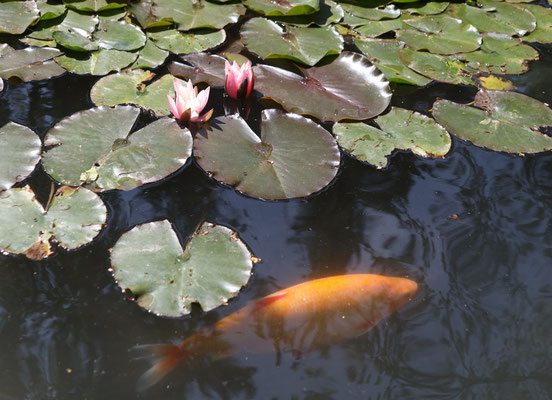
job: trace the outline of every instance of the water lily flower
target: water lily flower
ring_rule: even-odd
[[[180,79],[175,78],[173,82],[176,94],[176,100],[167,95],[167,98],[172,112],[175,118],[182,122],[204,122],[210,119],[213,113],[213,109],[206,113],[200,116],[200,113],[207,103],[210,91],[210,87],[198,93],[197,87],[194,87],[191,80],[187,81],[185,86]]]
[[[226,77],[225,82],[225,89],[228,95],[233,98],[247,98],[252,93],[254,81],[252,67],[252,63],[248,61],[240,67],[235,60],[232,65],[227,61],[225,63],[225,73]]]

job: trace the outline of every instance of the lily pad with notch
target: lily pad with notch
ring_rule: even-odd
[[[261,125],[261,134],[260,138],[251,130],[245,121],[236,115],[218,118],[212,121],[209,127],[195,137],[194,144],[194,155],[198,163],[203,169],[217,180],[233,187],[239,191],[263,199],[275,200],[307,196],[326,187],[336,175],[340,161],[340,154],[335,139],[323,128],[311,120],[296,114],[287,114],[275,109],[263,110]]]
[[[135,62],[128,67],[130,69],[147,68],[155,68],[163,64],[169,53],[168,51],[161,49],[154,44],[152,40],[148,39],[144,47],[138,50],[138,57]]]
[[[10,189],[0,193],[0,250],[5,253],[14,254],[23,254],[32,260],[40,260],[53,254],[52,244],[54,240],[63,248],[70,250],[83,246],[93,240],[99,233],[105,224],[107,214],[107,210],[103,202],[95,193],[83,188],[71,188],[64,186],[59,189],[46,209],[35,199],[35,195],[29,187]]]
[[[206,222],[191,236],[183,250],[176,234],[167,220],[138,225],[122,236],[111,250],[111,270],[121,290],[130,292],[138,305],[155,314],[173,317],[183,316],[191,312],[192,303],[198,303],[205,312],[224,304],[238,293],[250,278],[254,258],[244,243],[237,237],[237,233],[224,226]]]
[[[59,182],[72,186],[85,185],[94,191],[100,191],[116,189],[129,190],[144,184],[158,181],[173,173],[183,166],[191,154],[192,140],[189,130],[180,128],[177,122],[170,118],[162,118],[133,133],[129,133],[139,113],[139,109],[131,106],[116,106],[112,108],[104,106],[79,112],[59,122],[46,135],[44,145],[51,148],[45,150],[42,157],[42,162],[47,173]]]

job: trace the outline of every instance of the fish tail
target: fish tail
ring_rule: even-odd
[[[186,357],[186,353],[182,350],[180,346],[172,344],[152,344],[150,345],[144,345],[136,346],[132,349],[136,354],[135,359],[146,359],[150,361],[152,365],[139,379],[137,385],[138,390],[144,390],[154,385],[164,378],[168,374]]]

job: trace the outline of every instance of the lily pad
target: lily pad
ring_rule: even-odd
[[[123,50],[129,51],[141,48],[146,44],[146,35],[136,26],[124,21],[101,20],[98,27],[97,31],[94,36],[99,44],[100,48],[106,49]]]
[[[401,42],[396,40],[372,39],[356,39],[354,43],[377,67],[386,77],[389,81],[423,86],[431,82],[432,80],[424,76],[417,73],[403,64],[400,60],[399,53],[404,46]]]
[[[253,18],[243,25],[241,31],[241,36],[244,43],[249,50],[266,59],[273,58],[286,58],[309,65],[315,64],[327,55],[338,54],[343,50],[343,38],[333,27],[323,28],[308,28],[294,27],[286,25],[285,29],[274,22],[263,18]]]
[[[525,5],[524,3],[523,7],[531,12],[535,17],[537,26],[535,30],[522,38],[527,42],[552,43],[552,9],[543,7],[538,5]]]
[[[355,28],[355,31],[362,36],[372,38],[377,37],[391,31],[397,30],[402,27],[402,19],[391,19],[393,20],[369,21],[363,25]]]
[[[391,93],[388,82],[384,75],[374,67],[370,61],[363,55],[344,51],[336,60],[330,64],[320,67],[315,67],[303,70],[304,77],[280,68],[265,65],[258,65],[253,68],[255,75],[255,89],[282,105],[287,111],[312,115],[324,121],[337,121],[345,118],[362,120],[375,117],[385,110],[391,101]]]
[[[388,114],[379,117],[374,121],[380,126],[381,130],[364,123],[338,123],[334,125],[333,132],[339,144],[349,153],[359,160],[370,163],[379,169],[387,166],[388,162],[387,158],[395,149],[410,150],[415,154],[425,157],[432,156],[443,157],[451,148],[451,138],[444,128],[439,125],[432,119],[416,112],[394,107]]]
[[[166,19],[159,18],[154,15],[153,6],[153,0],[142,0],[138,2],[131,2],[128,7],[129,12],[133,15],[143,29],[158,27],[168,26],[172,24],[172,22]]]
[[[185,54],[201,52],[215,47],[223,43],[226,38],[226,34],[224,30],[199,30],[192,32],[182,32],[175,30],[167,30],[147,33],[149,37],[155,45],[162,49],[170,51],[177,54]]]
[[[54,58],[62,54],[58,49],[52,48],[34,48],[30,47],[19,50],[14,50],[7,52],[0,57],[0,78],[6,79],[12,76],[16,76],[25,82],[35,80],[47,79],[61,74],[66,71],[54,62]]]
[[[456,57],[468,63],[469,66],[484,72],[499,74],[520,74],[528,71],[529,67],[528,62],[539,58],[539,53],[530,46],[522,44],[521,40],[498,34],[487,34],[483,39],[481,50],[470,53],[460,54]]]
[[[138,225],[122,236],[111,250],[112,272],[122,290],[131,292],[138,305],[158,315],[177,317],[190,313],[192,303],[199,303],[204,311],[208,311],[226,303],[231,298],[237,295],[241,288],[248,282],[253,265],[252,255],[234,231],[226,227],[206,222],[191,236],[184,251],[168,220]]]
[[[116,189],[128,190],[144,184],[160,180],[171,174],[184,165],[191,153],[192,138],[188,129],[181,129],[174,119],[162,118],[131,134],[129,133],[139,113],[139,109],[129,106],[117,106],[113,108],[103,106],[79,112],[61,121],[48,132],[44,141],[45,146],[55,146],[44,152],[42,162],[47,173],[58,181],[72,186],[85,185],[97,191]]]
[[[201,82],[205,82],[210,86],[214,86],[223,87],[225,83],[225,63],[226,59],[222,57],[205,53],[187,54],[183,59],[193,65],[191,66],[182,63],[174,62],[169,65],[169,71],[171,74],[186,80],[192,79],[193,83]]]
[[[101,199],[94,193],[83,188],[75,188],[61,187],[53,198],[48,210],[44,210],[41,204],[36,201],[34,194],[28,186],[24,188],[10,189],[0,193],[0,248],[3,252],[11,254],[23,254],[34,260],[40,260],[52,254],[51,241],[55,240],[61,247],[72,250],[88,243],[97,236],[105,224],[107,213],[106,208]]]
[[[330,24],[339,22],[344,16],[344,11],[340,4],[332,0],[322,0],[320,3],[320,9],[315,13],[306,15],[286,16],[271,16],[271,19],[274,20],[293,25],[306,27],[311,25],[326,26]]]
[[[0,1],[0,33],[17,34],[23,33],[31,23],[39,17],[39,10],[35,2],[31,0],[27,0],[23,1]]]
[[[523,103],[529,97],[511,92],[494,92],[500,94],[502,104],[509,103],[507,108],[490,109],[490,111],[459,104],[443,99],[437,100],[433,105],[432,111],[434,118],[450,132],[463,140],[467,140],[478,146],[488,148],[492,150],[513,153],[536,153],[552,149],[552,138],[533,130],[528,126],[512,122],[511,117],[516,108],[521,108],[525,111],[530,110],[531,114],[536,115],[545,105],[533,109],[530,105],[537,101],[533,100],[530,104]],[[551,115],[549,109],[547,115]]]
[[[460,20],[446,15],[432,15],[408,19],[403,20],[403,24],[416,29],[402,29],[397,32],[397,38],[403,41],[414,50],[426,49],[430,52],[436,54],[453,54],[473,51],[479,48],[482,41],[478,31],[473,25],[467,24]]]
[[[244,6],[240,4],[217,4],[204,0],[188,0],[184,1],[180,0],[155,0],[152,10],[155,16],[160,19],[164,18],[173,21],[178,25],[178,29],[184,31],[188,31],[192,29],[202,28],[221,29],[229,24],[237,22],[239,17],[244,14],[246,10]]]
[[[34,169],[40,158],[41,142],[37,135],[29,128],[13,122],[10,122],[0,128],[0,191],[7,189],[26,178]]]
[[[154,44],[149,38],[144,47],[138,51],[138,57],[134,63],[128,67],[129,69],[146,68],[154,68],[164,63],[165,60],[169,54],[169,52],[161,49]]]
[[[409,68],[431,79],[452,84],[463,84],[474,85],[472,75],[478,71],[453,58],[448,56],[437,55],[425,52],[416,51],[406,48],[399,50],[399,57],[402,63]]]
[[[401,15],[401,11],[394,6],[393,4],[382,7],[374,7],[369,4],[363,5],[359,5],[344,3],[342,3],[343,9],[349,14],[361,19],[358,24],[349,22],[348,20],[349,16],[345,16],[344,23],[351,26],[357,25],[361,25],[363,20],[372,20],[393,19],[397,18]]]
[[[153,111],[156,115],[161,116],[169,115],[171,112],[167,100],[167,94],[174,98],[173,75],[166,75],[150,83],[155,77],[154,73],[138,69],[134,70],[129,70],[106,76],[97,81],[91,90],[91,100],[98,106],[103,105],[112,106],[126,103],[131,104],[135,104],[147,110]]]
[[[124,7],[127,4],[124,2],[118,2],[102,0],[64,0],[64,4],[68,7],[81,11],[94,12],[120,8]]]
[[[137,53],[115,50],[105,50],[101,49],[90,53],[67,53],[56,58],[55,61],[61,66],[71,72],[78,74],[105,75],[113,71],[119,71],[133,63],[138,57]]]
[[[260,139],[238,115],[234,115],[215,119],[202,135],[198,134],[194,141],[194,155],[200,166],[217,180],[232,186],[237,190],[259,198],[272,200],[307,196],[327,186],[336,175],[340,161],[340,154],[334,138],[322,127],[310,120],[295,114],[287,114],[275,109],[263,110]]]
[[[249,8],[261,14],[268,16],[290,16],[310,14],[319,11],[319,4],[320,0],[287,0],[283,1],[263,0],[243,0],[243,3]]]
[[[51,4],[46,1],[48,0],[37,0],[36,3],[40,13],[40,20],[46,20],[59,17],[65,13],[66,9],[65,5],[61,4]]]
[[[404,13],[414,14],[427,15],[434,15],[439,14],[446,10],[449,4],[448,2],[428,2],[426,3],[420,3],[424,6],[416,7],[410,7],[401,11]]]
[[[68,9],[63,17],[43,21],[39,21],[36,25],[32,26],[29,33],[27,34],[27,38],[46,41],[54,40],[53,32],[62,31],[67,33],[78,32],[83,36],[91,35],[95,30],[100,18],[96,16],[90,15],[72,10]]]

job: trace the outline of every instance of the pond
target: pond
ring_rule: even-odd
[[[443,158],[427,159],[402,150],[394,153],[387,168],[378,170],[342,152],[338,175],[326,188],[308,197],[267,202],[238,192],[210,178],[194,160],[188,160],[184,168],[160,182],[125,191],[113,190],[99,194],[109,210],[106,226],[92,243],[71,252],[58,248],[55,255],[36,262],[22,256],[0,255],[0,399],[7,399],[409,399],[546,399],[552,396],[552,152],[521,156],[488,150],[454,137],[451,151]],[[134,346],[155,343],[177,343],[259,298],[292,285],[322,277],[357,273],[367,273],[408,278],[418,283],[418,292],[410,302],[365,334],[298,355],[292,352],[240,353],[222,359],[207,354],[187,360],[155,386],[141,391],[136,387],[149,364],[134,357]],[[141,223],[169,219],[183,244],[203,220],[233,228],[254,255],[262,260],[255,264],[249,282],[229,304],[207,312],[194,305],[191,315],[179,318],[160,317],[146,311],[122,293],[111,272],[110,250],[124,233]],[[9,81],[0,95],[0,127],[12,120],[30,128],[42,138],[60,119],[94,106],[89,94],[98,77],[68,73],[48,80],[25,82]],[[465,104],[474,99],[476,87],[433,82],[423,87],[394,85],[391,105],[427,114],[437,97]],[[552,104],[552,45],[534,45],[541,55],[525,75],[508,76],[518,92]],[[44,205],[50,196],[51,179],[40,165],[26,181]],[[224,115],[221,88],[215,88],[207,109],[214,107],[214,115]],[[254,107],[248,120],[253,127],[259,124],[260,109]],[[143,112],[138,124],[147,124],[154,118]],[[166,73],[167,63],[156,71]]]

